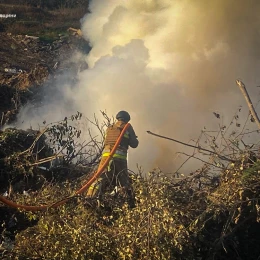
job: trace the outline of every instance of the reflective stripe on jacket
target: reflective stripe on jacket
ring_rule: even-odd
[[[117,150],[116,151],[113,156],[113,158],[117,158],[126,160],[127,158],[127,151]],[[108,157],[110,155],[110,151],[106,150],[104,150],[102,154],[102,157]]]

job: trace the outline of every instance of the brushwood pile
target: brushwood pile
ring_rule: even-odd
[[[88,199],[84,195],[73,197],[67,204],[55,209],[50,209],[46,212],[25,212],[13,209],[1,203],[0,208],[1,233],[0,252],[2,259],[256,259],[260,254],[259,244],[260,240],[260,208],[259,204],[260,186],[259,178],[260,170],[260,163],[257,153],[244,151],[236,162],[230,163],[223,168],[218,176],[212,176],[210,166],[206,164],[201,168],[180,179],[166,175],[159,170],[155,170],[146,175],[140,173],[132,174],[135,197],[135,208],[129,208],[124,198],[117,194],[108,193],[103,196],[98,204]],[[50,158],[53,152],[48,145],[47,138],[38,131],[30,130],[7,129],[0,132],[1,195],[21,204],[34,205],[40,205],[49,204],[71,195],[86,181],[88,174],[87,168],[71,163],[58,167],[51,168],[50,164],[38,165],[45,158]]]

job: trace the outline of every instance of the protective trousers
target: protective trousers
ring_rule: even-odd
[[[119,187],[119,189],[123,190],[127,196],[128,198],[129,196],[129,189],[131,189],[130,180],[127,168],[127,160],[120,159],[116,158],[112,158],[110,161],[108,166],[106,170],[97,180],[93,182],[89,189],[88,188],[87,196],[96,197],[97,197],[102,194],[106,191],[112,192],[115,187]],[[100,165],[103,165],[107,158],[103,156],[101,160]]]

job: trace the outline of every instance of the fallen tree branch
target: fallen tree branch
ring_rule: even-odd
[[[45,163],[52,161],[58,158],[62,158],[65,156],[63,155],[55,154],[55,155],[45,158],[41,159],[36,162],[29,165],[30,167],[39,165]]]
[[[257,125],[260,130],[260,121],[256,112],[250,98],[245,86],[243,82],[239,80],[236,80],[236,82],[240,89],[242,93],[245,98],[249,109],[254,119],[257,124]]]
[[[181,144],[187,146],[194,148],[196,148],[203,151],[209,152],[209,153],[217,155],[220,159],[227,161],[234,162],[236,162],[236,160],[231,159],[221,155],[213,151],[203,148],[199,146],[196,146],[185,143],[168,137],[156,134],[151,132],[152,131],[147,131],[147,133],[155,136],[161,138],[176,142]]]

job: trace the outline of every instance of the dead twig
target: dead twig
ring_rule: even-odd
[[[208,165],[210,165],[217,168],[224,169],[226,168],[222,167],[221,167],[217,165],[215,165],[211,163],[197,157],[193,155],[191,155],[181,152],[178,153],[181,154],[182,154],[189,157],[189,158],[193,158],[198,160]]]
[[[199,146],[196,146],[185,143],[168,137],[156,134],[151,132],[152,131],[147,131],[147,133],[155,136],[161,138],[176,142],[181,144],[187,146],[194,148],[197,148],[199,150],[205,151],[210,153],[213,154],[217,155],[220,159],[232,162],[236,162],[236,160],[231,159],[221,155],[213,151],[203,148]]]
[[[260,121],[256,112],[250,98],[245,86],[243,82],[239,80],[236,80],[236,82],[240,89],[242,93],[245,98],[249,109],[254,119],[257,124],[257,125],[260,130]]]

